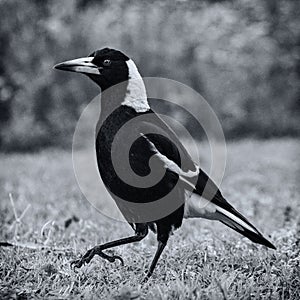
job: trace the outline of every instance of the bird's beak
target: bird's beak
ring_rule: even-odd
[[[59,70],[75,72],[87,74],[90,74],[101,75],[101,71],[103,68],[96,65],[91,62],[92,61],[94,57],[82,57],[84,58],[80,58],[67,61],[57,64],[52,68],[54,68]]]

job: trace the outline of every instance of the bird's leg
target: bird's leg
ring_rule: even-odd
[[[106,243],[101,245],[98,245],[94,247],[87,251],[81,259],[75,260],[71,262],[71,267],[78,268],[85,264],[88,264],[96,254],[103,258],[109,261],[109,262],[113,262],[116,260],[120,260],[120,261],[122,265],[124,264],[123,259],[119,256],[110,256],[104,253],[103,254],[103,250],[130,243],[137,242],[143,239],[148,233],[148,227],[144,227],[143,231],[139,231],[133,236]]]
[[[163,242],[159,241],[158,245],[157,250],[154,257],[150,267],[145,278],[144,278],[143,282],[146,282],[152,274],[159,259],[161,254],[163,251],[166,245],[166,242]]]

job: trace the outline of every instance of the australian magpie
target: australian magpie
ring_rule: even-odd
[[[83,264],[89,263],[95,254],[113,263],[117,258],[123,264],[122,257],[106,255],[103,251],[113,247],[139,241],[146,237],[149,229],[157,233],[158,247],[146,277],[150,277],[167,242],[171,233],[182,225],[183,218],[194,218],[199,217],[218,220],[256,243],[275,249],[274,245],[270,242],[242,215],[227,202],[216,185],[208,176],[192,159],[174,132],[152,109],[148,100],[144,83],[134,62],[125,54],[117,50],[106,48],[94,52],[87,57],[66,61],[55,65],[56,69],[86,74],[102,89],[101,104],[101,109],[95,137],[95,144],[98,168],[102,179],[110,194],[114,199],[125,218],[134,230],[134,235],[129,237],[99,245],[91,249],[80,259],[72,262],[73,266],[80,268]],[[139,178],[148,178],[149,174],[154,172],[160,180],[147,187],[130,182],[132,170]],[[126,158],[129,162],[127,168],[121,165]],[[148,184],[152,182],[150,177]]]

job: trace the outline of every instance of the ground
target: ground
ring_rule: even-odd
[[[294,299],[300,299],[300,260],[299,256],[300,226],[299,179],[300,175],[299,156],[300,142],[294,139],[279,139],[267,141],[247,140],[228,143],[228,157],[225,175],[221,188],[225,197],[276,245],[276,251],[252,243],[222,224],[206,220],[189,220],[172,236],[152,278],[147,284],[140,283],[156,249],[155,235],[151,234],[142,242],[115,248],[113,252],[123,257],[125,264],[122,268],[118,262],[112,264],[97,257],[90,264],[75,272],[70,269],[69,262],[97,243],[101,243],[130,235],[132,231],[129,226],[101,215],[87,202],[77,186],[73,172],[70,152],[61,150],[48,150],[33,154],[1,154],[0,188],[0,243],[0,298],[24,299],[29,298],[68,299],[72,298],[101,299]],[[5,242],[13,244],[9,246]]]

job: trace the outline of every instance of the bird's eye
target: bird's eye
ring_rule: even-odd
[[[111,64],[111,60],[107,59],[106,58],[103,62],[104,67],[105,66],[109,66]]]

